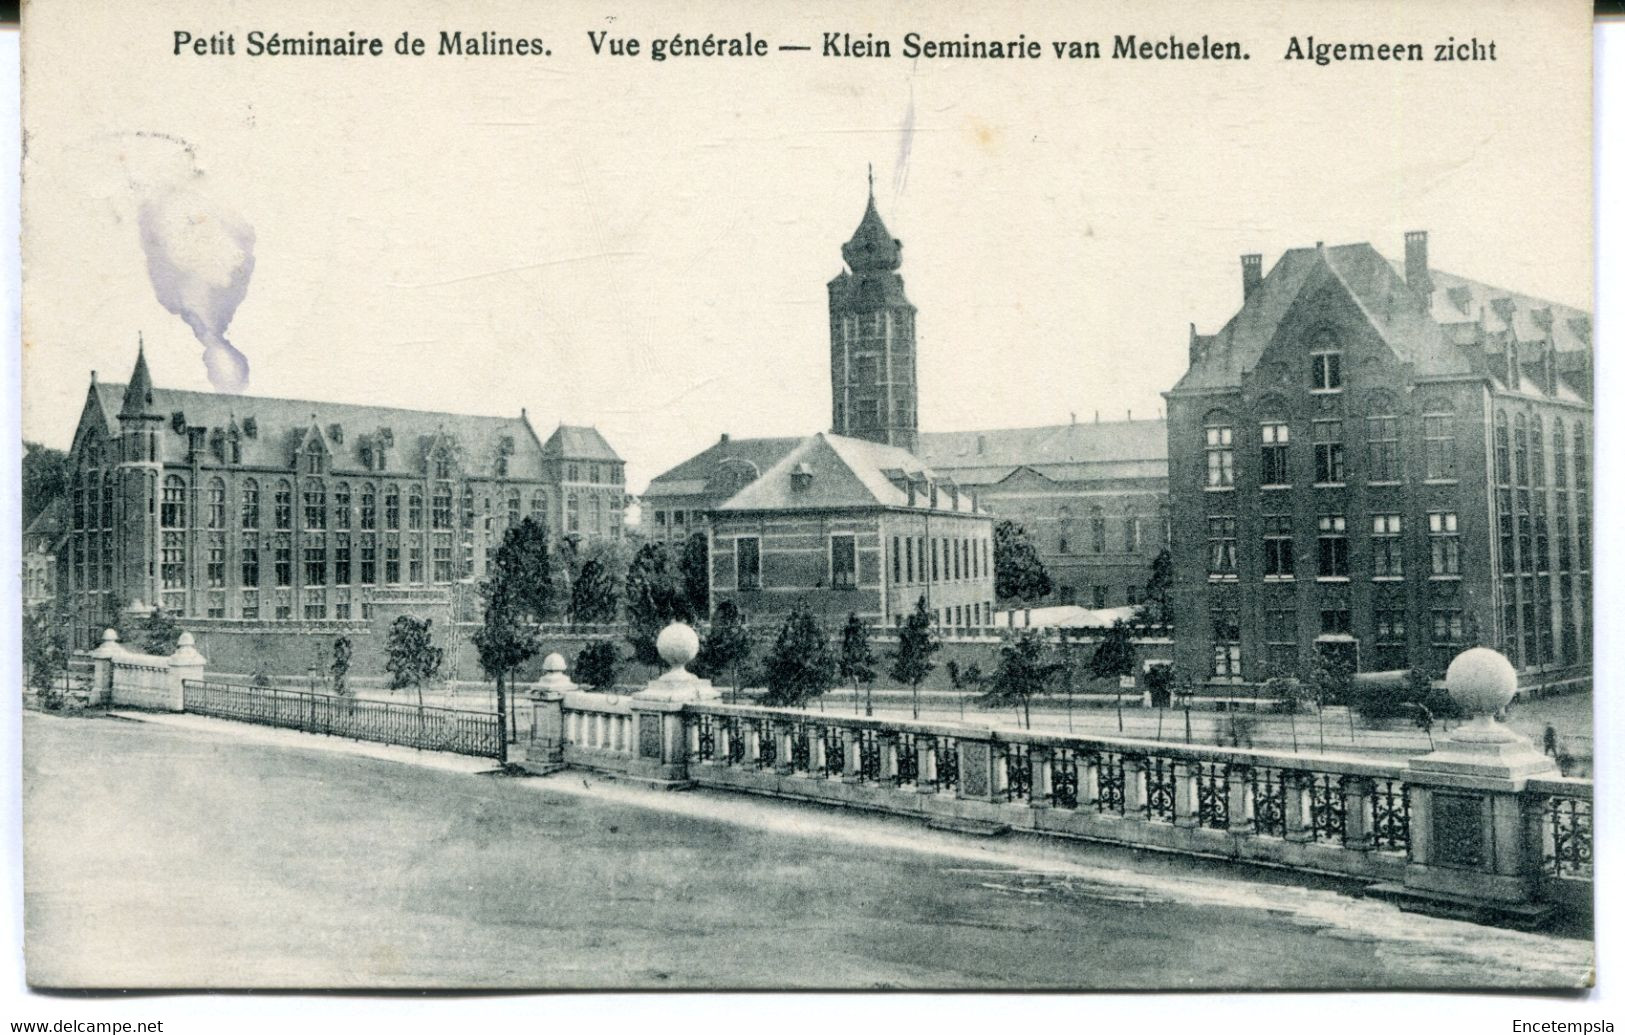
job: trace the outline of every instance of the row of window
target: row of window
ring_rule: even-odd
[[[1372,514],[1370,530],[1373,578],[1396,578],[1405,575],[1405,556],[1402,521],[1400,514]],[[1263,577],[1287,580],[1298,575],[1292,515],[1272,514],[1263,516]],[[1347,518],[1339,514],[1320,515],[1316,522],[1316,575],[1325,578],[1346,578],[1350,574]],[[1429,574],[1436,576],[1460,576],[1461,553],[1456,512],[1432,512],[1428,514]],[[1208,519],[1208,570],[1210,578],[1229,579],[1237,577],[1237,519],[1233,516],[1213,516]]]
[[[1089,553],[1102,554],[1107,552],[1110,541],[1108,534],[1108,519],[1100,507],[1091,507],[1089,515]],[[1130,513],[1121,518],[1121,548],[1124,553],[1139,553],[1144,547],[1142,518],[1138,514]],[[1073,553],[1078,544],[1072,535],[1072,522],[1063,516],[1061,531],[1057,540],[1057,552],[1064,555]],[[1165,507],[1161,513],[1162,523],[1162,544],[1166,544],[1169,538],[1168,513]]]
[[[1366,477],[1370,483],[1394,483],[1404,480],[1400,446],[1400,420],[1394,413],[1376,413],[1365,417]],[[1423,473],[1426,480],[1445,481],[1457,478],[1454,415],[1446,403],[1437,403],[1422,417]],[[1310,423],[1314,483],[1322,485],[1345,484],[1348,476],[1345,420],[1340,416],[1314,419]],[[1205,486],[1210,489],[1230,489],[1236,485],[1235,430],[1227,414],[1219,410],[1209,414],[1204,423]],[[1292,429],[1287,422],[1268,420],[1259,424],[1260,488],[1289,488],[1293,482]]]
[[[905,536],[893,536],[891,542],[892,585],[896,586],[916,584],[953,582],[979,579],[991,573],[991,540],[984,538]],[[848,532],[829,535],[827,542],[827,585],[834,589],[855,589],[858,585],[856,536]],[[733,541],[737,590],[756,590],[762,588],[761,541],[759,536],[738,536]]]

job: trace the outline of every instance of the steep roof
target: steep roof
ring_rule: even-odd
[[[1511,325],[1524,341],[1548,337],[1539,327],[1549,311],[1553,329],[1551,337],[1559,353],[1589,350],[1590,316],[1573,308],[1520,295],[1429,268],[1433,289],[1425,301],[1405,279],[1403,266],[1385,258],[1366,242],[1329,247],[1297,248],[1286,251],[1223,328],[1213,335],[1193,335],[1192,347],[1196,357],[1174,391],[1234,387],[1255,366],[1299,301],[1324,287],[1342,291],[1401,362],[1412,363],[1419,374],[1441,375],[1467,373],[1473,368],[1463,346],[1477,341],[1476,321],[1485,317],[1484,330],[1490,334]],[[1453,325],[1474,322],[1474,334],[1463,337]],[[1497,304],[1511,319],[1494,317]]]
[[[828,433],[818,433],[804,438],[785,456],[718,509],[734,511],[833,509],[874,506],[926,509],[930,507],[930,483],[946,484],[914,455],[900,448]],[[938,493],[938,509],[954,509],[951,493]],[[969,496],[959,496],[958,511],[971,513]],[[912,480],[917,487],[912,505],[906,485]],[[806,478],[805,488],[795,487],[797,477]]]
[[[33,545],[41,544],[53,545],[61,536],[66,526],[66,504],[62,496],[56,496],[34,517],[23,533],[24,544]]]
[[[705,492],[720,467],[726,464],[745,465],[759,474],[766,471],[792,451],[802,440],[798,438],[751,438],[737,439],[724,436],[721,440],[654,478],[643,495],[648,498],[694,495]]]
[[[929,432],[919,434],[919,457],[933,469],[950,474],[963,484],[992,484],[1003,480],[1020,468],[1031,468],[1056,481],[1068,481],[1106,477],[1165,477],[1167,468],[1166,422],[1160,419],[1084,423],[957,432]]]
[[[896,270],[900,265],[902,242],[892,236],[878,213],[871,186],[871,190],[865,212],[850,240],[842,245],[842,255],[848,267],[855,273]]]
[[[560,424],[542,447],[543,455],[550,458],[597,461],[621,461],[620,457],[596,428],[589,426],[575,426]]]

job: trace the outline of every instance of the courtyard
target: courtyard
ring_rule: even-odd
[[[1246,875],[1193,861],[1082,846],[965,838],[893,819],[706,794],[671,794],[569,772],[542,779],[491,776],[482,762],[182,716],[77,719],[28,714],[24,731],[26,951],[30,983],[44,987],[918,988],[1575,987],[1587,981],[1592,949],[1585,939],[1514,932],[1398,913],[1392,906],[1289,880]]]

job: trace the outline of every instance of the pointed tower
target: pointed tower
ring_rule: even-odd
[[[158,443],[164,417],[156,406],[153,383],[144,354],[144,343],[138,339],[138,356],[124,395],[118,417],[120,448],[118,516],[113,547],[117,551],[116,590],[128,605],[138,599],[151,605],[158,597],[156,574],[159,540],[157,504],[161,466]]]
[[[853,236],[841,247],[846,268],[828,284],[833,406],[832,429],[836,434],[870,440],[914,451],[917,444],[917,406],[915,308],[907,299],[900,274],[902,241],[892,237],[877,211],[870,167],[868,206]]]

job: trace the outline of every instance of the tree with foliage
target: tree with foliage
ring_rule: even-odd
[[[348,694],[347,677],[351,664],[353,646],[349,637],[341,635],[335,638],[332,644],[332,658],[329,667],[333,692],[336,696]]]
[[[952,687],[956,691],[959,698],[961,720],[965,717],[964,707],[965,695],[969,693],[980,694],[985,686],[986,677],[982,672],[979,664],[973,663],[962,668],[956,660],[949,660],[944,667]]]
[[[799,707],[827,692],[836,682],[837,663],[823,628],[810,610],[798,604],[785,619],[772,649],[764,662],[767,691],[761,699],[763,704]]]
[[[402,614],[392,623],[387,637],[385,670],[389,675],[389,690],[412,688],[416,690],[421,724],[423,703],[422,691],[424,684],[437,677],[444,660],[444,651],[432,643],[431,619]]]
[[[1262,688],[1263,694],[1275,700],[1288,714],[1294,752],[1298,751],[1299,747],[1296,728],[1296,717],[1304,702],[1310,698],[1310,692],[1307,686],[1299,679],[1291,675],[1277,674],[1266,680]]]
[[[1144,598],[1134,614],[1135,623],[1142,626],[1163,626],[1172,624],[1173,618],[1170,595],[1173,582],[1173,569],[1170,551],[1165,547],[1152,560],[1148,579],[1144,587]]]
[[[598,624],[613,622],[618,614],[619,608],[620,587],[602,562],[597,559],[587,559],[582,563],[571,588],[570,607],[570,622],[575,623]]]
[[[58,682],[67,671],[70,653],[68,635],[70,625],[57,610],[46,604],[40,604],[24,614],[22,635],[23,659],[28,671],[28,685],[38,692],[41,704],[48,709],[54,710],[61,705],[62,695]]]
[[[1031,728],[1030,704],[1033,698],[1051,693],[1061,668],[1048,645],[1039,633],[1031,629],[1024,629],[1006,636],[1000,649],[998,663],[979,702],[986,707],[1011,707],[1019,709],[1026,727]]]
[[[698,675],[712,679],[727,673],[736,698],[745,685],[744,674],[754,647],[754,643],[747,618],[734,602],[725,600],[718,605],[698,654],[690,669]]]
[[[25,451],[21,463],[21,527],[25,529],[53,500],[67,496],[71,473],[67,454],[62,451],[24,440]]]
[[[875,666],[878,660],[871,649],[868,626],[855,613],[850,613],[842,633],[842,639],[838,662],[838,673],[841,680],[853,685],[854,689],[861,683],[865,688],[865,715],[872,716],[872,686],[877,673]]]
[[[695,533],[690,535],[684,543],[678,562],[678,568],[691,611],[695,616],[708,614],[710,610],[710,565],[708,536],[704,533]]]
[[[133,642],[126,645],[132,650],[155,656],[170,656],[175,652],[181,629],[173,613],[161,607],[153,607],[133,629]]]
[[[472,638],[483,672],[495,682],[498,728],[507,731],[509,723],[507,689],[513,671],[540,652],[540,642],[532,622],[545,615],[552,586],[548,579],[549,560],[545,530],[540,524],[528,518],[506,531],[502,542],[488,563],[487,578],[479,585],[483,606],[481,625]],[[506,733],[500,739],[499,763],[507,763]]]
[[[1024,527],[1009,520],[1000,520],[994,526],[993,554],[995,574],[995,595],[1000,602],[1017,602],[1030,603],[1048,596],[1053,592],[1053,583],[1032,541]]]
[[[1090,674],[1098,679],[1111,679],[1116,685],[1116,707],[1119,731],[1123,729],[1121,677],[1134,675],[1135,667],[1135,648],[1130,635],[1130,628],[1121,620],[1117,620],[1098,644],[1089,662]]]
[[[618,675],[619,655],[614,642],[607,640],[598,640],[585,645],[576,658],[575,667],[575,681],[601,691],[615,687]]]
[[[917,601],[916,606],[899,630],[896,647],[891,653],[890,675],[899,682],[912,688],[912,717],[919,718],[919,686],[935,667],[934,656],[941,648],[941,643],[933,629],[933,618],[922,595]]]
[[[1333,705],[1348,702],[1351,696],[1352,680],[1352,667],[1344,655],[1321,650],[1313,651],[1305,664],[1304,681],[1316,702],[1320,748],[1323,753],[1325,749],[1324,710],[1329,703]],[[1351,741],[1353,731],[1351,717]]]
[[[640,548],[629,566],[626,581],[626,614],[629,627],[627,638],[633,649],[636,660],[645,665],[659,666],[660,660],[655,644],[661,630],[674,621],[693,623],[696,616],[682,578],[665,544],[653,541]]]

